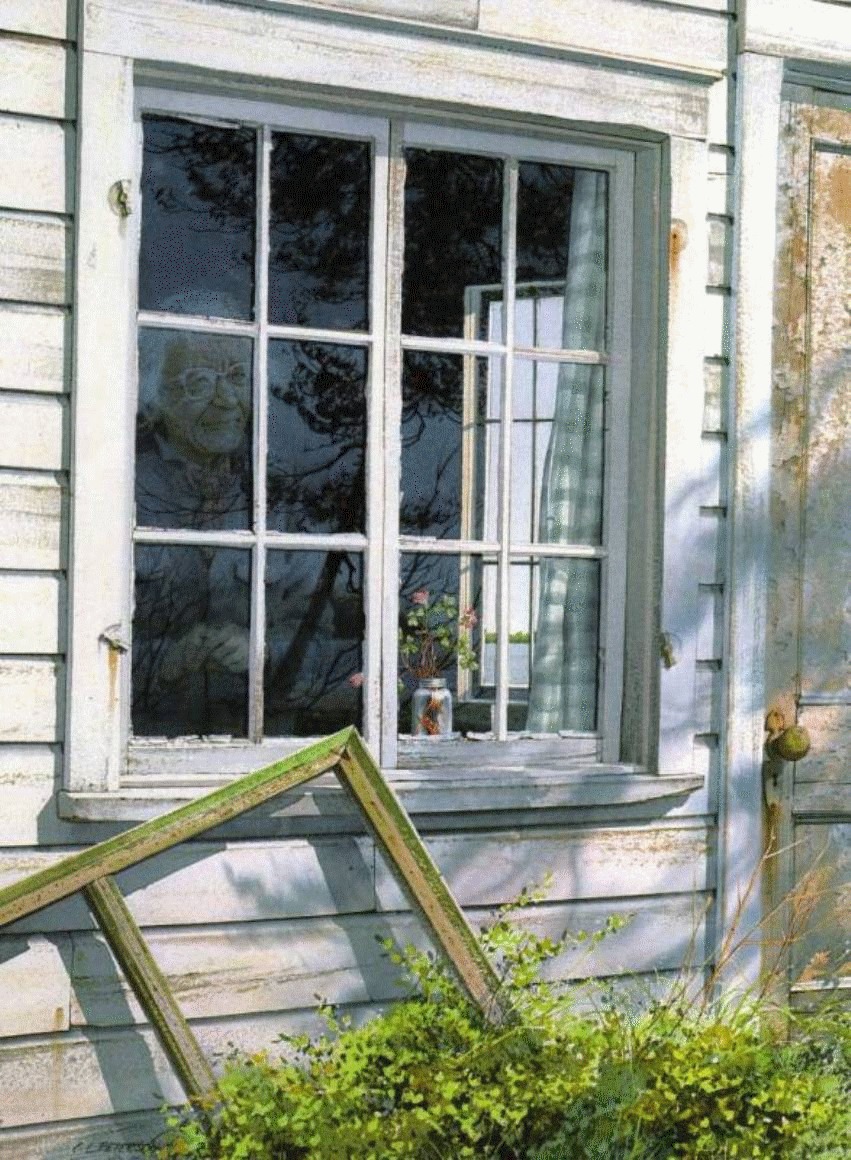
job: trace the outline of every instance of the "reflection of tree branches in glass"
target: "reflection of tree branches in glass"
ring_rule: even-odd
[[[340,551],[323,553],[289,553],[278,555],[275,571],[266,590],[269,630],[265,681],[267,731],[274,732],[282,717],[289,732],[306,735],[359,721],[359,694],[345,681],[360,670],[364,626],[361,558]],[[300,558],[302,565],[309,561],[310,578],[296,562]]]
[[[268,492],[270,522],[280,530],[315,532],[363,532],[365,527],[366,355],[361,348],[310,343],[298,344],[273,343],[270,363],[271,397],[295,412],[303,430],[285,414],[270,413]],[[276,379],[275,350],[286,347],[293,353],[294,361],[288,377]]]
[[[247,554],[229,549],[137,546],[133,663],[133,724],[136,734],[178,734],[245,733],[247,705],[247,583],[240,575],[240,559],[247,567]]]
[[[256,155],[255,132],[250,129],[225,128],[163,117],[147,116],[143,118],[146,161],[142,178],[143,198],[150,194],[161,213],[185,215],[184,227],[195,232],[228,233],[250,232],[252,247],[255,216],[255,161]],[[167,158],[167,164],[152,165],[148,158]],[[252,252],[244,255],[246,261],[254,262]]]
[[[517,280],[521,282],[539,279],[564,279],[567,271],[570,214],[574,174],[573,169],[564,166],[528,162],[520,164],[518,203],[517,245]]]
[[[273,321],[301,325],[320,324],[314,308],[336,303],[348,309],[332,322],[342,328],[363,329],[367,324],[371,174],[370,147],[366,142],[298,134],[274,134],[271,162],[270,253],[270,315]],[[326,313],[321,324],[330,324]]]
[[[502,163],[499,159],[413,149],[406,151],[407,173],[405,195],[405,260],[403,280],[403,331],[410,334],[455,335],[462,334],[465,292],[468,286],[501,283]]]
[[[414,352],[405,352],[402,390],[402,487],[403,497],[401,520],[403,533],[453,537],[460,535],[461,477],[461,431],[463,408],[463,375],[461,358],[455,355]],[[423,442],[427,466],[414,453],[414,448]],[[417,462],[416,477],[411,476],[413,462]]]

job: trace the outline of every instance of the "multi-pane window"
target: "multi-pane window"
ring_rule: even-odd
[[[151,97],[142,102],[142,211],[139,269],[131,729],[136,738],[208,737],[244,742],[317,736],[355,722],[388,763],[412,758],[410,698],[416,682],[397,646],[410,609],[448,595],[459,613],[474,664],[446,655],[440,669],[454,696],[455,735],[462,737],[560,736],[567,751],[611,760],[617,753],[623,620],[629,323],[622,287],[628,284],[629,176],[621,154],[536,139],[337,114],[246,106],[243,118]]]

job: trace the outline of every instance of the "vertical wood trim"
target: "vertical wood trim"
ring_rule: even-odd
[[[268,442],[268,340],[268,283],[270,234],[271,132],[267,125],[257,130],[257,206],[255,273],[255,306],[257,329],[253,352],[254,382],[253,483],[255,540],[252,553],[249,678],[249,739],[258,744],[263,738],[264,711],[264,683],[266,620],[265,608]]]
[[[401,335],[402,307],[402,272],[404,257],[404,207],[405,163],[403,149],[403,125],[396,120],[390,124],[386,272],[386,340],[384,364],[384,516],[383,539],[385,544],[383,577],[382,724],[380,759],[383,767],[392,768],[396,766],[398,741],[398,613],[400,564],[399,539],[399,503],[401,466],[402,362]]]
[[[699,609],[698,579],[693,566],[699,539],[698,501],[696,497],[700,485],[701,437],[703,410],[703,352],[700,340],[700,305],[704,298],[708,251],[706,216],[708,149],[706,143],[673,137],[670,144],[670,229],[668,263],[668,337],[665,427],[664,544],[661,626],[673,650],[666,666],[660,665],[659,772],[676,775],[693,770],[696,722],[696,640]]]
[[[511,467],[513,411],[513,387],[515,363],[516,264],[519,165],[517,158],[510,158],[504,164],[503,224],[502,231],[503,257],[503,341],[506,347],[502,372],[500,444],[500,472],[498,490],[498,535],[499,539],[497,597],[496,699],[494,729],[497,740],[506,740],[508,732],[509,669],[509,643],[511,596],[510,590],[511,564]]]
[[[135,306],[135,256],[141,212],[138,179],[137,136],[134,131],[132,60],[93,54],[87,60],[80,107],[78,228],[76,252],[72,462],[73,500],[71,522],[69,679],[75,692],[68,700],[68,789],[101,791],[118,788],[129,685],[129,653],[109,644],[104,634],[129,641],[129,600],[133,483],[128,467],[133,461],[133,420],[136,376],[134,330]],[[113,182],[132,179],[130,217],[120,217],[109,208],[108,195]]]
[[[92,882],[84,888],[85,897],[126,977],[156,1032],[189,1097],[201,1097],[215,1085],[215,1076],[188,1024],[182,1014],[165,977],[157,965],[113,878],[106,876]]]
[[[368,353],[366,463],[366,525],[367,545],[363,560],[364,608],[366,623],[363,664],[366,679],[362,690],[365,739],[368,745],[381,752],[384,611],[387,606],[383,583],[386,554],[395,549],[395,542],[385,541],[385,504],[391,493],[386,484],[388,473],[392,475],[396,486],[393,494],[398,498],[398,480],[388,465],[385,401],[387,290],[388,203],[390,172],[390,125],[384,120],[372,139],[372,180],[370,258],[370,332],[374,338]]]
[[[733,258],[733,284],[736,288],[730,424],[731,462],[728,575],[730,579],[727,628],[728,696],[724,743],[726,759],[719,800],[718,918],[722,940],[736,921],[742,935],[761,920],[760,861],[763,850],[762,786],[765,698],[765,646],[768,567],[773,290],[775,261],[779,123],[783,60],[746,53],[738,57],[737,129],[736,152],[739,163],[736,197],[737,230]],[[725,971],[727,985],[747,987],[759,978],[761,949],[755,940],[741,949]]]

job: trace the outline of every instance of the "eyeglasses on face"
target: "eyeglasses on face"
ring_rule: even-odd
[[[191,401],[206,401],[211,399],[219,386],[223,385],[243,395],[248,387],[248,377],[245,365],[241,363],[235,363],[224,369],[217,369],[210,367],[190,367],[170,377],[168,385],[170,389]]]

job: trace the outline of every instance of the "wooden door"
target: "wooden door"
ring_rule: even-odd
[[[779,905],[774,922],[768,922],[767,961],[779,964],[781,997],[788,994],[794,1006],[814,1006],[828,989],[851,999],[851,696],[849,674],[851,655],[851,192],[851,109],[787,102],[782,105],[772,413],[771,566],[767,623],[768,705],[774,730],[797,723],[810,734],[811,751],[799,761],[768,761],[765,769],[768,824],[776,855],[766,877],[768,914]]]

